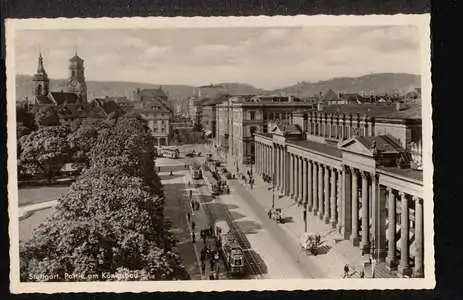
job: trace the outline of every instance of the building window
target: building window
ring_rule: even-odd
[[[250,120],[255,120],[256,112],[254,111],[250,111]]]
[[[256,127],[255,126],[251,126],[250,129],[250,135],[253,136],[254,135],[256,131]]]

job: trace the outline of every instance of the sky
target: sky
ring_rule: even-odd
[[[324,27],[214,28],[125,29],[61,30],[24,30],[17,32],[15,48],[16,74],[32,75],[36,72],[38,55],[40,50],[44,58],[45,68],[50,78],[68,78],[68,62],[76,50],[85,61],[86,80],[109,81],[123,81],[158,84],[183,84],[196,86],[214,83],[229,82],[247,83],[263,89],[273,89],[291,85],[304,81],[314,82],[339,77],[353,77],[373,73],[405,73],[420,74],[420,54],[419,36],[417,28],[412,26],[374,26]]]

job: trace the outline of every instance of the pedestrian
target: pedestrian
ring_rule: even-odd
[[[203,264],[206,258],[206,254],[204,248],[201,250],[200,257],[202,265]]]
[[[160,166],[159,168],[158,166],[158,172],[162,171],[161,170]]]
[[[201,266],[202,274],[204,274],[205,276],[206,266],[205,262],[202,262]]]
[[[192,232],[192,243],[195,244],[195,234],[196,233]]]
[[[191,184],[191,183],[189,180],[188,185],[189,188]]]
[[[215,263],[215,260],[214,259],[210,259],[210,267],[211,273],[214,269]]]
[[[344,267],[344,278],[347,278],[349,271],[349,266],[347,263]]]
[[[173,176],[173,173],[171,169],[170,174],[169,176]]]
[[[194,221],[191,222],[191,226],[193,233],[195,231],[195,227],[196,225]]]
[[[360,278],[365,278],[365,273],[363,269],[362,270],[360,274]]]
[[[209,276],[210,281],[211,280],[212,280],[216,279],[214,278],[214,274],[212,272]]]
[[[189,211],[187,214],[187,218],[189,223],[191,222],[191,215]]]
[[[201,233],[204,245],[205,243],[206,245],[207,238],[206,233],[203,229],[201,232]]]

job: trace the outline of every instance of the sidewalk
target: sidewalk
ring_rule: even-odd
[[[348,264],[350,269],[349,278],[359,278],[363,265],[364,258],[362,258],[360,250],[352,245],[350,241],[343,239],[337,231],[309,212],[308,213],[308,232],[318,233],[321,235],[323,243],[317,256],[310,256],[306,257],[321,269],[328,274],[328,278],[342,278],[344,265]],[[275,200],[275,206],[283,209],[284,216],[288,218],[286,223],[280,225],[297,246],[299,239],[304,232],[303,208],[298,206],[298,204],[288,197],[285,196]],[[241,180],[239,182],[246,187],[254,197],[255,201],[261,204],[264,209],[269,209],[272,205],[272,191],[268,189],[271,186],[266,183],[258,176],[254,176],[255,180],[254,187],[251,191],[248,184],[244,184]],[[379,263],[376,267],[375,274],[375,278],[387,278],[396,277],[394,273],[389,272],[385,267],[385,263]],[[365,268],[365,277],[371,277],[371,268],[369,264]]]
[[[19,217],[21,218],[27,215],[28,213],[56,206],[57,204],[57,200],[50,200],[52,201],[48,201],[35,204],[28,205],[20,207],[19,208]]]
[[[183,178],[185,186],[185,195],[184,197],[185,201],[189,201],[189,195],[190,189],[192,192],[192,198],[199,202],[200,204],[199,210],[194,211],[191,206],[191,201],[188,203],[190,204],[191,220],[195,222],[195,242],[194,247],[197,257],[199,266],[201,266],[199,255],[204,246],[203,240],[201,238],[200,233],[202,229],[209,228],[211,220],[211,216],[209,211],[206,211],[207,209],[201,198],[202,195],[209,195],[207,186],[201,186],[197,188],[193,185],[190,187],[188,187],[188,182],[194,182],[191,176],[190,172],[186,172]],[[217,279],[222,280],[227,279],[226,268],[222,261],[219,260],[220,265],[218,277]],[[202,274],[202,280],[208,280],[210,272],[209,263],[206,263],[206,270],[205,274]],[[215,243],[211,239],[207,239],[206,243],[210,249],[215,249]],[[191,225],[190,228],[190,233],[192,232]]]

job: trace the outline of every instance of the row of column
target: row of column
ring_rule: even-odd
[[[313,123],[309,122],[307,128],[308,133],[312,135],[329,138],[342,139],[346,139],[351,137],[355,135],[366,136],[374,136],[374,127],[369,127],[365,124],[361,124],[361,126],[340,125],[336,124],[326,123]]]
[[[401,274],[409,275],[413,272],[416,277],[423,277],[423,204],[422,199],[379,184],[378,174],[369,172],[345,165],[341,169],[288,152],[284,146],[276,143],[272,146],[261,143],[256,143],[258,151],[256,155],[257,169],[259,174],[263,175],[274,176],[275,189],[298,202],[305,203],[304,207],[335,229],[346,239],[350,239],[354,246],[359,246],[363,254],[372,254],[380,261],[386,261],[386,265],[392,269],[397,268]],[[410,246],[413,239],[415,248],[413,271],[410,266]],[[411,217],[414,213],[414,230],[410,230]],[[400,213],[396,215],[396,208],[400,206]]]
[[[255,142],[255,160],[256,170],[257,174],[262,176],[263,175],[271,176],[273,173],[273,147],[269,145],[262,143]]]

